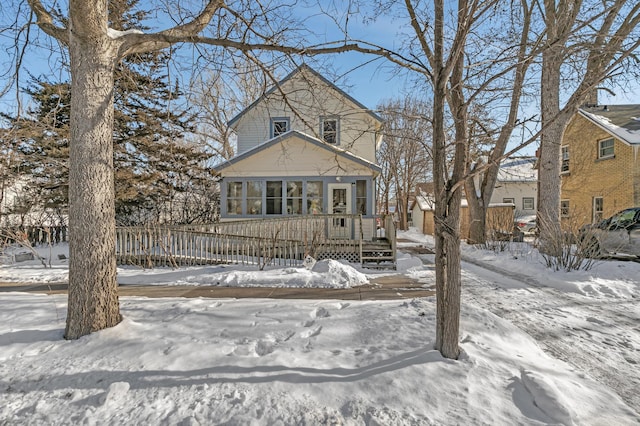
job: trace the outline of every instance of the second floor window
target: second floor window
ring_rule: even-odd
[[[276,137],[289,131],[290,129],[290,121],[288,117],[281,118],[271,118],[271,138]]]
[[[321,138],[327,143],[336,145],[339,143],[338,130],[338,118],[321,118]]]
[[[614,139],[610,139],[602,140],[598,142],[598,158],[602,159],[603,158],[609,158],[614,156]]]
[[[569,146],[566,146],[566,145],[561,147],[561,173],[565,173],[569,172]]]

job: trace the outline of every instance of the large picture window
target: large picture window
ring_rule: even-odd
[[[324,206],[324,189],[325,182],[321,180],[306,180],[302,177],[297,180],[271,180],[254,178],[254,179],[231,180],[223,183],[226,190],[226,199],[223,210],[227,210],[223,214],[227,216],[242,216],[247,217],[273,215],[287,215],[320,214],[326,213],[326,206]],[[354,182],[358,198],[358,207],[364,213],[368,203],[366,189],[366,180]]]
[[[602,140],[598,142],[598,159],[610,158],[614,156],[614,139],[610,139]]]

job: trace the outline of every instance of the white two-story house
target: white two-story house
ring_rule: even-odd
[[[221,176],[221,221],[279,218],[309,215],[362,215],[362,226],[371,238],[375,232],[375,180],[381,170],[376,163],[376,151],[380,144],[382,119],[376,114],[308,66],[302,65],[271,88],[229,122],[237,137],[237,156],[216,166]],[[355,230],[351,229],[351,238],[355,237]]]

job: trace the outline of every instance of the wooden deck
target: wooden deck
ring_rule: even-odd
[[[385,231],[394,237],[388,240],[365,234],[363,222],[367,220],[374,222],[375,218],[363,218],[358,215],[315,215],[261,220],[228,222],[205,225],[138,227],[117,227],[116,253],[118,264],[132,264],[144,267],[163,266],[177,267],[182,266],[229,263],[236,264],[256,265],[262,268],[267,265],[297,266],[302,264],[306,256],[322,259],[330,258],[347,260],[377,267],[395,267],[395,229],[391,220],[385,220]]]

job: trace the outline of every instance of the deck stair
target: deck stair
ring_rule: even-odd
[[[362,243],[361,254],[361,263],[363,268],[374,269],[387,269],[396,270],[396,262],[395,251],[393,248],[391,243],[385,238],[381,238],[373,241],[367,241]]]

